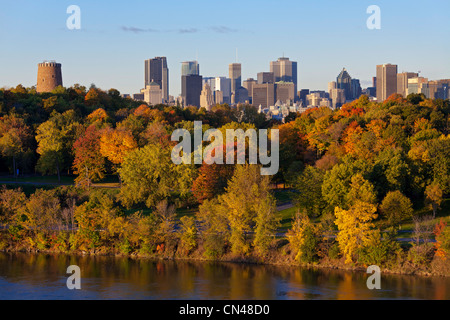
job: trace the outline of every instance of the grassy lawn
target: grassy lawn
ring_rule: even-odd
[[[280,205],[292,202],[292,195],[290,190],[286,189],[287,190],[275,190],[274,189],[273,194],[276,200],[277,205]]]
[[[279,230],[282,231],[280,230],[286,231],[291,228],[292,224],[292,218],[294,217],[297,210],[295,207],[292,207],[287,209],[279,211],[277,214],[280,219],[280,225]]]

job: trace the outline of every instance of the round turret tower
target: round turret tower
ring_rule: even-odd
[[[61,64],[54,61],[46,61],[38,64],[38,70],[36,91],[39,93],[44,92],[50,92],[58,86],[62,85],[62,79]]]

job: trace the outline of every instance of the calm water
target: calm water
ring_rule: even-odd
[[[125,258],[34,254],[17,253],[13,254],[0,252],[0,299],[272,299],[445,299],[450,300],[450,278],[389,275],[381,275],[381,290],[369,290],[366,286],[367,273],[362,272],[348,272],[332,270],[310,270],[301,268],[246,265],[227,263],[158,262],[147,260],[134,260]],[[66,270],[69,265],[78,265],[81,270],[81,290],[69,290],[66,286],[67,277]]]

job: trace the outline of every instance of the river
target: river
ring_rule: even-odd
[[[366,285],[368,274],[361,272],[353,272],[336,270],[223,263],[172,261],[160,261],[99,256],[56,255],[0,252],[0,299],[192,299],[254,299],[265,300],[288,299],[450,299],[450,278],[381,274],[381,289],[369,290]],[[81,290],[68,290],[66,283],[70,274],[65,274],[69,265],[76,265],[80,267],[81,277]]]

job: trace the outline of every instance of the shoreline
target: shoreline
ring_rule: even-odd
[[[221,259],[209,259],[202,256],[192,257],[173,254],[172,256],[166,255],[155,255],[134,253],[128,254],[113,252],[101,252],[100,250],[82,251],[61,251],[48,249],[44,250],[35,249],[29,250],[30,249],[1,249],[0,252],[7,253],[41,254],[58,255],[100,257],[125,258],[136,260],[140,260],[184,262],[211,263],[229,263],[243,265],[252,265],[278,267],[301,268],[321,270],[333,270],[351,272],[362,272],[366,273],[368,266],[354,264],[354,265],[345,264],[343,258],[338,260],[334,260],[327,258],[323,259],[316,263],[298,263],[290,257],[276,261],[264,261],[258,260],[255,256],[245,257],[234,256],[230,253],[226,254]],[[393,269],[385,267],[381,267],[381,273],[384,274],[404,276],[414,276],[440,278],[449,278],[450,274],[432,272],[434,270],[423,270],[416,266],[408,265],[405,271],[398,267]]]

